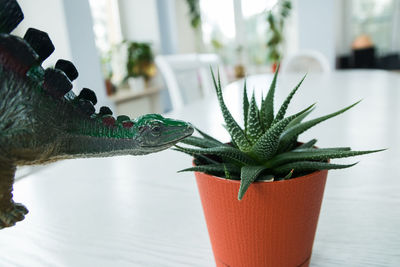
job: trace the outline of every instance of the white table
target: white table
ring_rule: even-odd
[[[65,161],[54,164],[17,182],[15,186],[15,199],[24,204],[31,210],[26,219],[15,227],[0,231],[0,266],[214,266],[213,257],[194,178],[192,173],[176,174],[177,170],[190,166],[191,158],[170,150],[147,156]],[[317,126],[302,136],[301,140],[307,141],[318,136],[318,146],[351,146],[355,149],[373,149],[390,147],[388,151],[343,161],[347,162],[362,161],[356,166],[347,170],[330,171],[310,266],[400,266],[400,177],[399,173],[400,157],[400,75],[382,71],[351,71],[322,75],[310,74],[294,99],[289,114],[314,102],[318,103],[314,117],[337,110],[362,98],[363,102],[343,115]],[[221,126],[222,118],[215,98],[201,100],[169,116],[191,121],[200,128],[226,140],[227,136]],[[226,99],[234,114],[240,117],[241,99],[241,86],[239,82],[226,87]],[[299,80],[300,75],[281,75],[276,96],[276,106],[280,105],[286,95]],[[265,91],[272,77],[260,75],[248,78],[249,89],[256,87]]]

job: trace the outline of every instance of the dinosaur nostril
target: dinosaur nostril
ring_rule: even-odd
[[[32,48],[39,56],[39,61],[42,62],[52,54],[55,49],[55,48],[47,33],[33,28],[29,28],[25,34],[24,39]]]

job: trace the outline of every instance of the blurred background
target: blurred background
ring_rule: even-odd
[[[88,87],[95,91],[101,105],[110,105],[117,113],[132,116],[155,112],[160,113],[179,108],[212,92],[209,68],[219,68],[222,83],[225,84],[252,74],[273,72],[280,61],[282,71],[295,71],[302,72],[313,71],[326,72],[338,69],[370,68],[394,70],[400,69],[400,34],[400,0],[280,0],[130,0],[18,0],[27,17],[15,32],[22,36],[28,27],[34,27],[48,32],[57,50],[45,64],[52,67],[58,58],[70,59],[77,66],[80,76],[73,87],[78,91],[83,87]]]

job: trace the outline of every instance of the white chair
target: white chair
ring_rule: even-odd
[[[301,73],[310,72],[330,72],[331,70],[328,60],[323,54],[317,51],[313,50],[304,50],[292,55],[289,55],[286,59],[284,58],[281,64],[281,68],[283,73],[292,72],[303,72]]]
[[[217,70],[219,70],[221,78],[221,85],[224,85],[228,82],[221,62],[218,56],[214,54],[178,54],[176,55],[160,55],[155,57],[155,62],[163,77],[170,95],[171,102],[173,110],[183,107],[184,105],[211,94],[214,90],[210,69],[211,67],[214,72],[217,76]]]

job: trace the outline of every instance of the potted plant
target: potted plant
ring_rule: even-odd
[[[151,47],[149,43],[135,42],[127,42],[128,46],[127,51],[127,61],[126,66],[127,74],[125,78],[133,89],[138,90],[143,90],[145,82],[149,81],[156,73],[156,68],[154,62],[154,56]]]
[[[194,156],[193,166],[181,171],[194,171],[207,224],[215,259],[218,266],[308,266],[310,259],[328,169],[347,168],[355,164],[332,164],[329,159],[348,157],[376,152],[381,150],[353,151],[348,147],[320,148],[315,147],[316,139],[303,143],[298,142],[298,136],[315,125],[340,114],[355,106],[358,102],[333,113],[303,122],[304,118],[312,112],[314,104],[293,115],[285,116],[290,101],[303,82],[304,78],[294,88],[276,113],[274,113],[274,95],[278,71],[276,71],[267,96],[261,100],[261,108],[257,106],[254,94],[248,99],[245,83],[243,98],[244,129],[240,127],[225,105],[219,80],[214,82],[221,110],[231,139],[231,143],[223,143],[199,130],[200,137],[191,136],[181,142],[192,147],[175,146],[177,150]]]
[[[278,1],[278,2],[274,8],[267,12],[267,20],[269,28],[267,44],[268,54],[268,59],[272,64],[272,71],[275,72],[277,67],[277,63],[281,60],[282,48],[282,44],[284,40],[283,36],[284,26],[285,19],[289,16],[292,6],[289,0]]]

